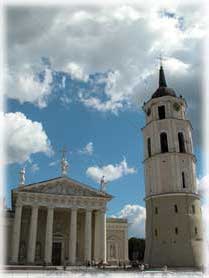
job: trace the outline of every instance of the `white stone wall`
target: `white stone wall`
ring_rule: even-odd
[[[197,192],[195,163],[197,158],[193,155],[192,136],[192,127],[189,121],[185,119],[185,115],[186,103],[182,97],[165,96],[152,99],[145,103],[143,108],[146,114],[146,126],[142,129],[144,138],[144,169],[146,188],[146,210],[147,214],[146,223],[146,239],[145,262],[153,266],[161,266],[166,265],[176,267],[199,267],[202,263],[202,224],[200,202]],[[162,152],[161,149],[160,135],[163,131],[167,134],[168,152]],[[184,152],[180,152],[178,134],[179,132],[183,133],[185,150]],[[158,107],[163,105],[165,108],[165,119],[159,119]],[[151,156],[148,152],[148,138],[151,138]],[[194,205],[195,213],[191,212]],[[184,173],[184,180],[181,174]],[[177,227],[177,234],[174,232]],[[175,210],[175,205],[177,208],[177,213]],[[197,234],[195,232],[196,228]]]
[[[143,129],[144,143],[144,168],[146,187],[146,196],[163,193],[180,191],[197,193],[195,164],[196,160],[193,154],[192,137],[192,127],[189,121],[185,119],[185,113],[186,103],[182,97],[178,98],[170,96],[166,96],[158,98],[152,99],[144,105],[144,111],[147,112],[149,108],[151,110],[151,114],[146,116],[146,125]],[[168,144],[168,153],[161,153],[160,133],[166,132]],[[182,132],[184,136],[185,148],[186,153],[180,153],[179,151],[178,132]],[[159,120],[158,109],[161,105],[165,105],[165,119]],[[151,156],[149,158],[147,142],[149,137],[151,141]],[[182,172],[184,172],[186,187],[183,189],[182,182]],[[174,107],[177,103],[179,106],[179,112]]]
[[[146,196],[171,192],[188,192],[197,193],[197,188],[195,172],[195,160],[193,156],[187,154],[179,153],[165,153],[149,158],[144,164],[145,177],[146,189]],[[185,188],[183,188],[182,173],[183,171],[185,175]]]
[[[111,264],[128,263],[129,259],[128,258],[128,224],[126,219],[108,218],[107,219],[107,262]]]
[[[165,110],[166,118],[185,119],[185,116],[186,104],[185,100],[181,97],[164,96],[164,97],[157,98],[151,99],[146,103],[144,104],[143,108],[146,114],[146,124],[150,123],[152,121],[157,120],[159,119],[158,114],[158,106],[166,105],[165,106]],[[176,104],[177,102],[180,106],[181,107],[179,111],[176,111],[174,108],[174,104]],[[149,109],[150,113],[147,113]]]

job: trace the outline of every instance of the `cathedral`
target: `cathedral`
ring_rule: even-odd
[[[146,239],[145,262],[151,266],[161,266],[165,265],[173,267],[198,267],[202,266],[202,252],[203,248],[202,229],[202,222],[200,198],[197,191],[195,163],[196,159],[193,153],[192,138],[192,124],[185,118],[186,102],[181,95],[178,97],[173,89],[167,87],[166,81],[162,64],[161,65],[159,75],[159,87],[148,101],[144,104],[143,109],[146,114],[146,124],[143,129],[144,143],[144,162],[145,184],[146,194],[145,198],[146,204]]]
[[[64,156],[61,162],[62,170],[62,176],[31,184],[25,184],[25,169],[20,170],[20,182],[18,187],[12,190],[12,209],[6,211],[5,232],[7,239],[7,251],[6,264],[35,265],[72,265],[111,264],[128,263],[128,224],[126,219],[116,218],[106,218],[106,205],[113,197],[105,192],[102,187],[98,190],[72,179],[67,176],[67,171],[68,163]]]
[[[128,224],[126,219],[112,218],[106,218],[106,210],[107,204],[113,197],[102,189],[98,190],[67,177],[67,162],[64,156],[61,162],[62,170],[62,175],[52,179],[25,185],[24,168],[20,174],[20,182],[18,187],[12,190],[12,209],[6,212],[7,258],[7,263],[11,264],[34,265],[80,265],[103,262],[111,264],[128,263]],[[144,162],[146,214],[146,245],[144,262],[151,267],[198,267],[202,266],[202,252],[203,248],[202,229],[202,220],[200,198],[197,191],[195,163],[196,159],[193,153],[192,138],[192,124],[184,117],[187,105],[185,100],[180,94],[179,98],[173,89],[167,87],[166,81],[162,64],[159,73],[159,87],[144,105],[143,109],[146,114],[146,125],[142,128],[144,140]]]

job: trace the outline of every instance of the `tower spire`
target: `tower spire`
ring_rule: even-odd
[[[159,60],[160,60],[160,64],[159,77],[159,87],[167,87],[165,76],[163,68],[163,64],[162,62],[163,60],[162,55],[160,55]]]

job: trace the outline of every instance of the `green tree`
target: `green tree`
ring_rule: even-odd
[[[133,237],[131,238],[130,238],[128,242],[129,248],[129,260],[132,261],[138,260],[139,261],[143,261],[144,257],[145,247],[145,239],[142,239]]]

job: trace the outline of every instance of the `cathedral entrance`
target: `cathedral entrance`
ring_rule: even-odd
[[[53,242],[52,253],[52,264],[55,265],[61,265],[61,259],[62,251],[61,253],[62,249],[62,243],[60,242]]]

